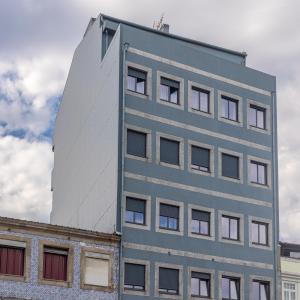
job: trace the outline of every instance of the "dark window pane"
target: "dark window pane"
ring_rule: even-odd
[[[146,158],[146,146],[147,134],[145,133],[139,132],[134,130],[128,129],[127,132],[127,153],[131,155],[142,157]]]
[[[192,212],[192,219],[194,220],[205,221],[209,222],[210,220],[210,213],[208,212],[197,210],[193,209]]]
[[[127,197],[126,200],[126,209],[132,211],[138,212],[145,213],[145,204],[146,206],[145,200],[142,200],[130,197]]]
[[[61,252],[66,252],[65,250],[50,248],[45,248],[44,251],[43,272],[44,279],[55,280],[63,281],[67,281],[67,261],[68,257],[67,253],[65,254],[61,254]]]
[[[222,176],[238,179],[239,179],[239,157],[234,156],[222,153]]]
[[[126,286],[137,289],[144,289],[145,287],[145,265],[134,264],[130,263],[125,263],[125,277],[124,282],[125,286]]]
[[[177,206],[165,204],[161,203],[160,206],[160,215],[175,218],[179,218],[179,207]]]
[[[175,291],[177,295],[178,294],[179,280],[179,271],[175,269],[164,268],[160,267],[159,270],[159,289],[165,290],[166,292],[169,291]]]
[[[165,138],[160,138],[160,161],[163,162],[176,165],[179,165],[179,142],[170,140]]]
[[[192,146],[192,168],[198,169],[202,171],[209,172],[210,170],[210,150],[208,149],[203,148],[195,146]]]

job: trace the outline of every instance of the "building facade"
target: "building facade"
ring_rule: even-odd
[[[288,243],[281,243],[281,264],[282,296],[282,300],[300,300],[300,245]]]
[[[91,21],[81,42],[75,52],[57,118],[53,142],[54,166],[52,177],[53,203],[51,223],[109,232],[119,232],[122,236],[120,268],[120,298],[125,299],[198,299],[279,299],[278,211],[276,101],[276,78],[246,66],[246,54],[221,48],[109,17],[102,15]]]
[[[119,237],[111,234],[105,234],[84,230],[7,218],[0,218],[0,299],[13,300],[19,299],[44,300],[70,300],[79,299],[94,300],[102,299],[113,300],[118,299]]]

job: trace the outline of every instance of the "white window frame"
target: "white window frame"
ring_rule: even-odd
[[[225,180],[237,183],[243,183],[243,163],[244,165],[243,157],[243,153],[238,152],[222,148],[218,148],[218,174],[219,178]],[[222,174],[222,154],[226,154],[240,158],[239,159],[239,174],[240,178],[238,179],[233,178],[224,176]]]
[[[156,232],[157,232],[168,234],[184,236],[184,203],[178,201],[167,199],[157,197],[156,200]],[[164,204],[169,205],[176,206],[179,208],[178,231],[176,230],[170,230],[162,228],[160,228],[160,204]]]
[[[260,102],[249,99],[247,99],[247,129],[266,134],[271,134],[271,109],[270,105],[265,104]],[[260,128],[252,126],[249,123],[249,114],[250,106],[252,105],[265,110],[265,129]]]
[[[229,124],[241,127],[243,127],[243,104],[242,97],[234,94],[229,93],[224,91],[218,90],[218,120],[226,123]],[[238,120],[236,121],[224,118],[223,116],[222,118],[222,96],[224,96],[232,99],[236,101],[237,101],[237,108]]]
[[[161,132],[157,132],[156,135],[156,163],[159,165],[163,166],[177,169],[184,170],[184,139],[180,137],[164,133]],[[179,165],[172,164],[160,161],[160,138],[170,139],[168,140],[179,142]]]
[[[150,230],[151,228],[151,196],[149,195],[142,194],[125,191],[123,195],[123,216],[127,215],[126,214],[126,198],[129,197],[140,199],[145,201],[146,203],[145,207],[146,211],[145,218],[145,224],[139,224],[127,223],[125,217],[123,219],[123,226],[132,228],[146,230]]]
[[[243,246],[244,244],[244,215],[238,213],[220,210],[218,212],[218,225],[219,232],[218,230],[219,236],[219,241],[224,243],[228,243]],[[223,214],[225,216],[236,218],[240,219],[239,220],[238,225],[239,223],[239,240],[234,240],[223,238],[222,233],[222,218]]]
[[[142,65],[129,61],[127,61],[126,64],[125,84],[125,93],[145,100],[152,100],[152,69],[146,66]],[[146,81],[146,94],[137,93],[137,92],[129,90],[127,88],[128,68],[133,68],[144,72],[147,74]]]
[[[188,111],[192,113],[198,114],[198,115],[207,117],[212,118],[214,118],[214,88],[198,83],[188,80]],[[197,89],[203,90],[208,92],[209,94],[208,104],[209,106],[209,111],[208,113],[200,111],[193,109],[191,105],[192,93],[192,88],[194,87]]]
[[[149,296],[150,294],[150,262],[146,260],[134,259],[128,258],[124,258],[123,261],[123,274],[122,278],[123,278],[122,286],[123,294],[141,296]],[[125,272],[125,263],[129,263],[133,264],[144,265],[145,267],[145,290],[142,291],[138,290],[134,290],[126,289],[124,288]]]
[[[188,140],[188,171],[195,174],[213,177],[215,176],[214,163],[215,159],[214,158],[214,146],[212,145],[202,143],[192,140]],[[209,150],[210,158],[210,172],[207,172],[195,169],[192,168],[192,146],[194,146],[202,148]]]
[[[249,247],[251,247],[259,249],[268,250],[272,251],[273,247],[272,232],[272,220],[269,219],[252,216],[250,216],[248,217],[249,237]],[[268,229],[267,235],[268,243],[267,245],[257,244],[253,243],[252,238],[252,222],[265,223],[267,226],[267,231]]]
[[[271,161],[254,156],[248,155],[247,157],[248,175],[248,183],[250,186],[257,187],[265,189],[271,189],[272,187],[272,168]],[[253,182],[251,182],[251,161],[267,165],[266,166],[266,174],[267,178],[266,185],[261,184]]]
[[[125,157],[131,159],[133,159],[150,163],[152,160],[152,131],[149,129],[133,125],[129,124],[125,124],[125,133],[126,131],[124,144],[125,148]],[[128,130],[131,130],[146,134],[146,157],[141,157],[130,154],[127,153],[127,134]]]
[[[157,103],[158,103],[174,108],[182,110],[184,110],[184,79],[180,77],[166,73],[161,71],[157,71],[157,92],[156,99]],[[173,103],[169,103],[168,101],[161,100],[160,97],[160,89],[161,77],[179,82],[178,104]]]
[[[286,290],[289,294],[289,299],[291,299],[291,297],[290,297],[292,292],[295,292],[295,299],[297,300],[298,298],[298,287],[297,289],[298,283],[294,281],[289,281],[282,279],[282,300],[285,300],[285,297],[284,297]],[[287,284],[291,284],[295,285],[295,290],[289,289],[285,289],[284,285],[285,283]]]
[[[176,300],[183,299],[183,267],[182,265],[170,264],[158,262],[156,262],[155,265],[155,297],[159,298],[176,299]],[[164,268],[175,269],[179,271],[179,280],[178,295],[166,294],[160,293],[159,290],[159,269],[160,267]]]
[[[214,241],[215,239],[215,210],[212,208],[210,208],[193,204],[188,204],[188,235],[189,237],[202,239]],[[210,213],[210,235],[206,235],[196,234],[192,232],[192,210],[197,210],[206,212]]]

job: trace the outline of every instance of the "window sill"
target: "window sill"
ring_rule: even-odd
[[[267,184],[262,184],[254,182],[249,182],[249,185],[253,187],[256,187],[264,189],[272,189],[270,188],[272,187]]]
[[[243,182],[242,178],[237,179],[237,178],[225,176],[224,175],[220,175],[219,178],[223,180],[230,181],[236,183],[242,184]]]
[[[26,277],[26,276],[23,275],[23,276],[8,274],[0,274],[0,280],[5,280],[3,281],[7,280],[11,281],[24,282],[28,281]]]
[[[131,159],[137,160],[145,162],[151,162],[151,158],[146,157],[138,156],[131,154],[126,153],[125,156],[126,158]]]
[[[166,228],[162,228],[158,226],[156,229],[156,232],[167,234],[175,235],[179,235],[183,236],[183,231],[177,230],[168,229]]]
[[[184,110],[184,108],[182,104],[178,103],[174,103],[167,100],[157,99],[157,102],[163,105],[165,105],[176,109],[183,110]]]
[[[159,160],[159,165],[164,166],[162,167],[167,167],[176,169],[183,170],[183,166],[181,165],[173,164],[160,161]]]
[[[272,246],[270,245],[266,245],[254,243],[250,241],[249,245],[250,247],[262,250],[272,250]]]
[[[237,245],[243,246],[244,245],[244,241],[240,240],[229,239],[227,238],[220,237],[220,240],[218,241],[225,243],[227,243]]]
[[[113,292],[114,290],[115,289],[111,286],[102,286],[87,284],[82,283],[80,287],[82,288],[80,289],[89,290],[99,291],[108,292]]]
[[[38,282],[39,284],[44,285],[48,285],[64,287],[70,288],[72,287],[72,283],[67,281],[56,280],[44,279],[40,279]]]
[[[126,89],[126,94],[129,95],[139,98],[146,100],[151,100],[149,95],[145,94],[144,94],[130,90]]]
[[[214,172],[208,171],[203,171],[196,168],[193,168],[190,164],[189,168],[189,172],[199,175],[202,175],[210,177],[214,177]]]
[[[191,107],[189,107],[188,110],[188,112],[193,113],[197,115],[198,115],[210,118],[214,118],[214,114],[210,112],[206,112],[195,109],[194,109]]]
[[[241,121],[237,121],[225,118],[226,117],[219,116],[219,121],[224,122],[228,124],[233,125],[240,127],[243,127],[243,123]]]
[[[125,227],[132,228],[142,230],[150,230],[150,224],[141,224],[126,222],[124,220],[123,225]]]

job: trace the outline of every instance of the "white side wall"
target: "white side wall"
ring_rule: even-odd
[[[59,112],[57,117],[54,136],[54,168],[52,180],[53,194],[53,204],[51,216],[51,223],[111,233],[115,231],[117,198],[118,132],[119,106],[119,65],[120,35],[118,29],[102,62],[101,61],[101,30],[99,26],[99,19],[97,19],[88,32],[76,50],[70,70]]]

